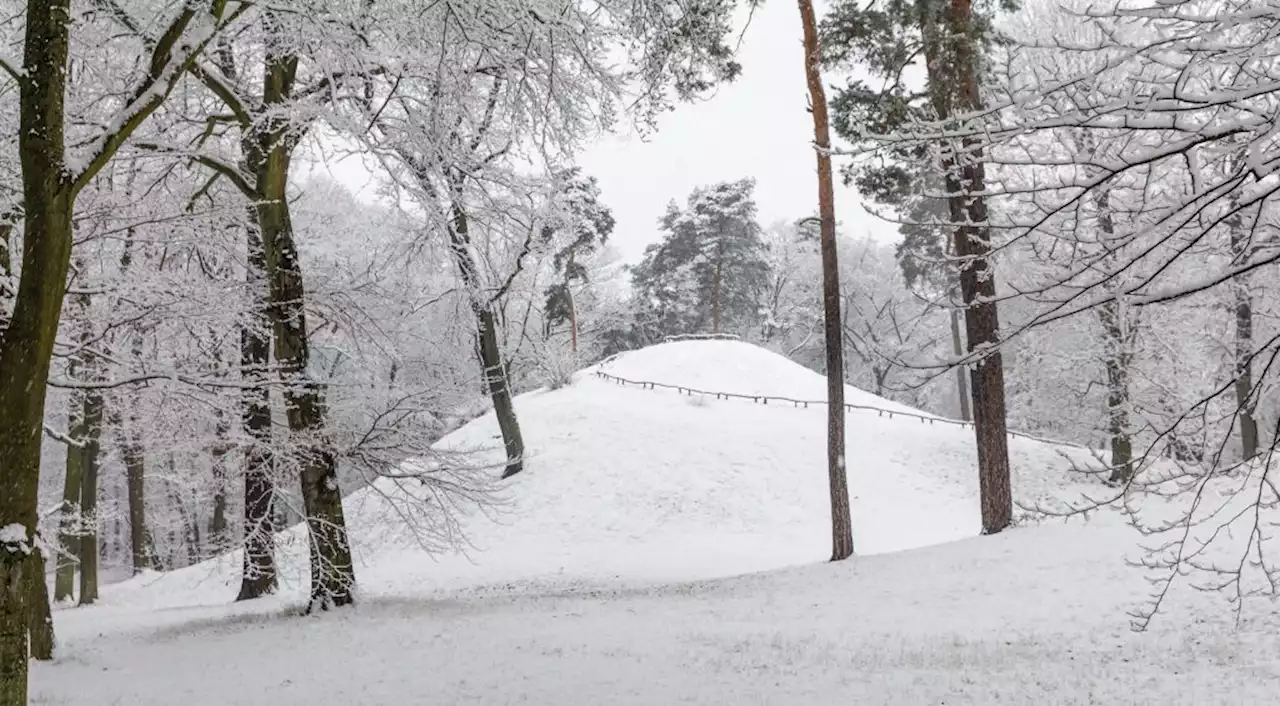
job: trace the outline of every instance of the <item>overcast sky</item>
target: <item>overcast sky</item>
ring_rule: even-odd
[[[637,259],[646,245],[659,238],[656,224],[672,197],[682,204],[688,193],[697,186],[751,176],[757,179],[756,195],[762,225],[814,215],[817,210],[816,164],[812,148],[813,125],[808,111],[799,14],[794,2],[767,2],[757,11],[745,34],[739,59],[745,69],[737,82],[723,86],[706,102],[681,106],[662,117],[657,133],[645,139],[624,135],[607,138],[583,155],[580,162],[586,172],[599,178],[604,199],[614,211],[618,223],[614,235],[619,254],[629,261]],[[866,214],[856,192],[837,183],[836,200],[837,216],[848,235],[874,234],[885,239],[893,239],[896,228]]]
[[[585,172],[599,179],[603,199],[613,210],[617,223],[613,238],[615,251],[627,262],[637,261],[646,246],[661,237],[656,225],[671,198],[683,204],[687,195],[698,186],[750,177],[757,179],[756,195],[761,225],[817,214],[816,162],[812,149],[812,122],[808,111],[799,14],[794,2],[766,2],[758,9],[744,35],[739,54],[744,73],[736,82],[719,87],[709,99],[693,104],[683,104],[661,117],[657,132],[642,139],[624,124],[620,134],[606,137],[583,154],[579,161]],[[871,234],[883,240],[895,239],[896,228],[866,213],[855,190],[842,186],[837,173],[836,208],[843,232],[857,236]],[[370,173],[350,158],[320,166],[359,192],[370,193]]]

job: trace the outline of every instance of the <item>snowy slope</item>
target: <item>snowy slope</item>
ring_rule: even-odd
[[[442,704],[835,704],[1257,704],[1274,702],[1280,617],[1262,601],[1252,602],[1239,626],[1222,597],[1178,587],[1149,633],[1131,633],[1126,613],[1147,595],[1143,574],[1123,561],[1141,555],[1137,533],[1117,522],[1039,526],[979,539],[971,429],[864,411],[848,413],[850,473],[859,557],[837,564],[821,563],[828,549],[823,410],[710,399],[615,384],[584,370],[570,388],[526,394],[517,400],[531,453],[525,473],[508,484],[502,522],[471,515],[461,524],[476,546],[472,554],[429,557],[411,547],[377,491],[354,492],[346,503],[364,597],[355,608],[305,620],[294,616],[304,594],[305,560],[296,541],[281,553],[288,584],[281,597],[231,605],[239,557],[111,587],[100,606],[56,612],[60,654],[54,663],[33,665],[33,703],[78,706],[109,704],[215,706]],[[824,380],[772,354],[738,343],[684,342],[627,354],[605,366],[611,375],[725,392],[820,398]],[[1034,440],[1011,441],[1016,493],[1024,498],[1059,492],[1074,481],[1060,449]],[[443,442],[453,448],[496,447],[497,427],[490,416],[465,427]],[[906,410],[852,389],[856,404]]]
[[[355,492],[346,502],[361,586],[365,594],[398,595],[459,589],[589,585],[641,581],[657,582],[717,577],[819,561],[829,552],[829,516],[825,462],[825,409],[755,404],[616,385],[587,370],[565,389],[524,394],[516,400],[529,451],[525,472],[504,486],[504,505],[497,521],[478,513],[463,519],[462,530],[474,548],[466,553],[428,557],[405,533],[376,491]],[[873,555],[975,536],[980,528],[972,429],[867,411],[848,412],[848,459],[857,553]],[[620,356],[604,366],[610,375],[725,392],[823,399],[826,379],[777,355],[741,342],[691,341],[660,345]],[[240,559],[234,555],[169,575],[140,578],[109,591],[106,602],[123,608],[220,603],[234,594]],[[1060,448],[1016,438],[1010,443],[1018,497],[1038,497],[1064,484],[1070,474]],[[500,458],[497,422],[488,414],[441,441],[442,448],[483,449],[493,461]],[[287,596],[302,590],[307,568],[296,532],[283,560]],[[850,387],[849,402],[902,412],[909,409]]]

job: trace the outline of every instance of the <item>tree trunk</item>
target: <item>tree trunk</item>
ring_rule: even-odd
[[[477,318],[478,351],[484,384],[491,398],[504,443],[507,462],[502,478],[508,478],[522,472],[525,450],[522,434],[511,395],[507,370],[501,354],[496,316],[493,310],[494,303],[487,301],[481,287],[477,267],[470,253],[471,242],[468,217],[461,207],[460,196],[461,184],[455,181],[451,226],[449,230],[451,250],[463,282],[471,296],[472,309]]]
[[[957,382],[957,390],[961,420],[968,422],[973,420],[972,414],[965,366],[957,366],[955,370]],[[961,316],[959,310],[953,309],[949,313],[953,348],[953,352],[958,358],[964,354],[960,320]]]
[[[28,577],[30,587],[28,596],[30,653],[32,658],[43,661],[52,660],[55,642],[46,575],[46,568],[43,553],[38,547],[30,555],[31,566]]]
[[[1097,312],[1104,331],[1104,364],[1106,372],[1108,429],[1111,451],[1111,471],[1109,483],[1126,484],[1134,475],[1133,453],[1129,414],[1131,404],[1129,379],[1133,352],[1133,327],[1126,319],[1119,301],[1112,300],[1105,303]],[[1109,204],[1109,194],[1104,188],[1096,198],[1099,227],[1105,246],[1109,247],[1114,234],[1114,220]],[[1085,139],[1091,142],[1091,137]]]
[[[965,310],[965,330],[969,354],[980,354],[970,371],[971,393],[978,458],[983,534],[1002,532],[1012,521],[1012,501],[1002,356],[999,347],[999,322],[994,273],[988,260],[991,249],[986,202],[982,194],[985,188],[984,156],[978,138],[964,139],[961,154],[944,154],[943,163],[956,255],[961,260],[960,287]],[[982,108],[970,0],[950,0],[945,40],[929,7],[922,7],[921,20],[929,90],[937,119],[951,119],[953,101],[959,113],[976,112]],[[956,79],[948,78],[941,68],[947,59],[953,62]],[[952,50],[950,57],[943,58],[944,40]]]
[[[83,447],[68,445],[66,451],[64,490],[61,512],[59,543],[62,553],[57,559],[54,598],[59,602],[74,600],[76,575],[79,562],[80,538],[81,497],[85,456]],[[85,436],[84,409],[85,403],[83,391],[74,391],[70,398],[68,431],[70,438],[82,443]],[[74,358],[71,364],[74,370],[79,364]]]
[[[570,285],[566,281],[565,286],[566,294],[568,298],[571,329],[571,351],[576,362],[578,351],[578,342],[579,332],[578,321],[575,298]]]
[[[97,516],[97,502],[99,471],[101,458],[100,449],[104,402],[100,391],[90,390],[85,394],[84,409],[85,433],[84,438],[84,459],[81,498],[82,531],[79,538],[80,580],[79,606],[90,605],[97,600],[99,584],[99,524]]]
[[[337,475],[337,461],[325,436],[326,406],[324,386],[310,377],[308,333],[305,310],[305,290],[292,229],[286,191],[292,149],[290,125],[281,117],[265,118],[256,128],[255,176],[260,199],[256,206],[265,255],[269,285],[275,354],[284,384],[284,402],[290,430],[303,445],[297,454],[308,530],[311,567],[310,612],[353,603],[355,578]],[[269,111],[288,101],[297,68],[296,57],[268,55],[263,105]]]
[[[805,71],[810,97],[818,175],[818,195],[820,222],[820,245],[823,269],[823,290],[827,381],[828,385],[828,466],[832,527],[832,562],[846,559],[854,553],[851,514],[846,472],[842,326],[832,168],[829,151],[831,145],[827,102],[819,68],[820,54],[819,38],[812,0],[798,0],[804,37]]]
[[[222,411],[217,410],[216,437],[211,453],[215,488],[214,486],[213,508],[209,530],[209,538],[214,553],[221,554],[230,547],[228,532],[226,487],[227,485],[227,458],[230,446],[228,441],[229,429]]]
[[[717,241],[716,260],[713,275],[711,304],[712,308],[712,334],[719,334],[721,330],[722,306],[722,272],[724,255],[723,237]]]
[[[1254,397],[1251,360],[1254,353],[1253,330],[1253,308],[1248,274],[1239,274],[1232,281],[1235,320],[1234,363],[1235,382],[1234,387],[1241,438],[1243,459],[1251,459],[1258,454],[1259,440],[1258,424],[1255,415],[1257,401]],[[1232,254],[1234,263],[1241,264],[1249,260],[1253,253],[1249,231],[1245,228],[1241,215],[1237,213],[1229,221]],[[1232,206],[1238,208],[1233,200]]]
[[[30,570],[28,554],[38,523],[38,491],[45,392],[63,299],[72,242],[72,190],[65,163],[64,120],[65,81],[71,13],[69,0],[30,0],[27,4],[18,137],[23,181],[24,217],[22,267],[11,319],[0,340],[0,476],[0,529],[15,529],[25,537],[0,542],[0,706],[25,706],[27,699],[28,637],[27,583],[23,573]]]
[[[478,313],[480,347],[480,361],[497,420],[504,440],[507,464],[502,477],[509,478],[523,470],[524,448],[522,436],[508,383],[508,375],[500,353],[496,318],[493,309],[489,306]]]
[[[130,543],[133,573],[136,575],[153,567],[152,560],[151,539],[146,520],[145,459],[140,441],[135,437],[129,439],[122,447],[123,462],[126,468],[126,479],[129,511]]]
[[[269,333],[271,324],[267,311],[267,286],[265,280],[265,256],[256,226],[247,229],[248,247],[246,286],[251,293],[254,309],[253,320],[242,327],[240,333],[242,376],[247,384],[242,394],[242,426],[251,442],[246,452],[244,487],[244,547],[242,580],[237,600],[248,600],[274,593],[277,588],[277,573],[274,557],[276,524],[273,509],[275,486],[272,475],[270,390],[266,383],[270,351]]]
[[[1099,315],[1106,337],[1105,365],[1107,381],[1108,432],[1110,439],[1112,470],[1108,481],[1118,484],[1127,483],[1134,475],[1132,441],[1129,429],[1130,424],[1128,412],[1130,405],[1129,371],[1132,354],[1129,344],[1131,335],[1121,318],[1122,314],[1118,303],[1113,300],[1106,303],[1099,309]]]

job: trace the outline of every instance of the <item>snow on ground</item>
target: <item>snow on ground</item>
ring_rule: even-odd
[[[980,540],[972,429],[858,410],[847,415],[850,482],[858,557],[842,565],[821,565],[829,550],[824,410],[703,398],[613,384],[588,371],[565,389],[527,394],[516,399],[530,452],[525,473],[509,482],[499,523],[476,513],[461,523],[475,550],[431,558],[404,541],[380,494],[359,490],[346,501],[363,601],[356,609],[308,620],[285,616],[305,591],[305,561],[295,532],[282,553],[286,584],[281,597],[230,607],[238,577],[238,556],[107,588],[101,607],[57,611],[61,657],[33,673],[38,704],[128,704],[685,703],[1248,703],[1277,672],[1267,657],[1278,633],[1265,620],[1233,633],[1221,602],[1178,594],[1169,619],[1144,636],[1130,634],[1125,613],[1146,591],[1141,575],[1121,560],[1136,553],[1135,537],[1118,523],[1023,528]],[[698,341],[662,345],[618,357],[604,366],[610,375],[716,391],[822,399],[825,380],[778,356],[742,343]],[[1020,437],[1010,442],[1016,495],[1023,500],[1051,496],[1082,481],[1069,470],[1088,455]],[[445,439],[444,448],[497,450],[497,424],[487,415]],[[851,388],[850,402],[902,412],[907,409]]]
[[[429,558],[404,534],[379,493],[368,490],[356,492],[346,502],[363,592],[384,595],[485,586],[552,586],[644,581],[661,582],[718,577],[818,561],[828,556],[830,523],[825,456],[826,409],[768,405],[621,386],[596,377],[593,369],[581,372],[570,387],[518,396],[517,405],[529,452],[525,472],[506,483],[498,521],[476,513],[462,527],[474,550]],[[848,413],[848,460],[857,552],[872,555],[975,536],[980,529],[973,429],[863,411]],[[804,400],[825,398],[825,378],[749,343],[687,340],[621,355],[604,366],[610,375],[744,394],[776,394]],[[238,586],[240,557],[233,555],[168,575],[144,577],[108,591],[103,603],[124,608],[152,608],[225,603]],[[1017,437],[1010,442],[1016,494],[1022,498],[1040,497],[1063,485],[1071,474],[1060,448]],[[487,449],[490,460],[500,459],[498,428],[490,413],[442,440],[445,448]],[[300,534],[294,532],[283,562],[287,592],[304,591],[306,562]],[[899,411],[910,409],[849,387],[849,401]]]
[[[66,620],[60,626],[65,646],[55,664],[34,666],[35,703],[65,706],[291,706],[435,704],[773,704],[795,706],[842,704],[1269,704],[1278,681],[1276,620],[1248,620],[1234,631],[1221,604],[1199,595],[1170,606],[1170,614],[1144,635],[1128,632],[1123,611],[1145,589],[1140,575],[1119,560],[1133,538],[1119,528],[1044,526],[916,550],[717,581],[587,594],[380,598],[318,619],[274,615],[228,618],[222,609],[180,610],[167,626],[102,633],[91,620]]]

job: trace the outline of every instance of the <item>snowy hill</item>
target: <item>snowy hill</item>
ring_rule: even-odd
[[[362,592],[387,595],[489,587],[599,585],[617,582],[686,580],[732,575],[824,560],[829,553],[829,515],[825,461],[825,409],[686,395],[670,390],[622,386],[597,376],[595,368],[580,372],[568,388],[524,394],[516,399],[529,451],[525,472],[504,485],[497,519],[476,512],[462,519],[461,531],[474,548],[464,554],[425,555],[378,492],[396,493],[384,485],[352,494],[346,503]],[[856,550],[864,556],[974,537],[980,528],[972,429],[857,409],[847,414],[849,467]],[[824,399],[825,378],[764,349],[733,341],[689,341],[661,345],[619,356],[602,367],[609,375],[728,393]],[[208,604],[228,601],[238,581],[238,554],[170,574],[140,578],[109,591],[106,603],[133,607]],[[1067,481],[1070,466],[1059,447],[1018,437],[1010,442],[1017,497],[1038,497]],[[441,448],[484,449],[492,460],[500,458],[497,425],[490,413],[442,440]],[[305,585],[306,567],[300,536],[295,530],[281,560],[286,595],[298,595]],[[848,402],[898,412],[914,410],[849,387]]]
[[[1253,608],[1238,625],[1218,595],[1175,590],[1150,633],[1131,633],[1126,612],[1147,595],[1143,575],[1123,561],[1138,554],[1136,533],[1116,522],[1032,527],[976,539],[978,516],[971,430],[905,415],[907,409],[850,389],[850,402],[898,411],[892,418],[867,409],[848,413],[850,475],[858,549],[864,555],[838,564],[824,563],[828,540],[822,409],[694,397],[674,391],[620,385],[587,370],[565,389],[528,394],[517,399],[531,453],[525,473],[508,484],[502,522],[471,515],[461,522],[476,550],[430,558],[396,533],[399,524],[376,488],[353,493],[346,504],[364,597],[355,608],[305,620],[281,612],[304,595],[306,561],[297,540],[281,551],[286,587],[281,597],[228,605],[238,578],[239,556],[111,587],[100,606],[58,610],[59,660],[33,666],[34,703],[93,706],[105,703],[218,705],[277,706],[328,704],[603,703],[952,704],[1029,703],[1239,704],[1272,702],[1279,617]],[[738,343],[685,342],[627,354],[604,366],[609,375],[739,394],[821,398],[823,379],[765,351]],[[1052,444],[1017,438],[1011,442],[1016,493],[1023,498],[1054,492],[1070,482],[1068,461]],[[444,441],[453,448],[494,447],[497,430],[492,417],[479,419]]]

